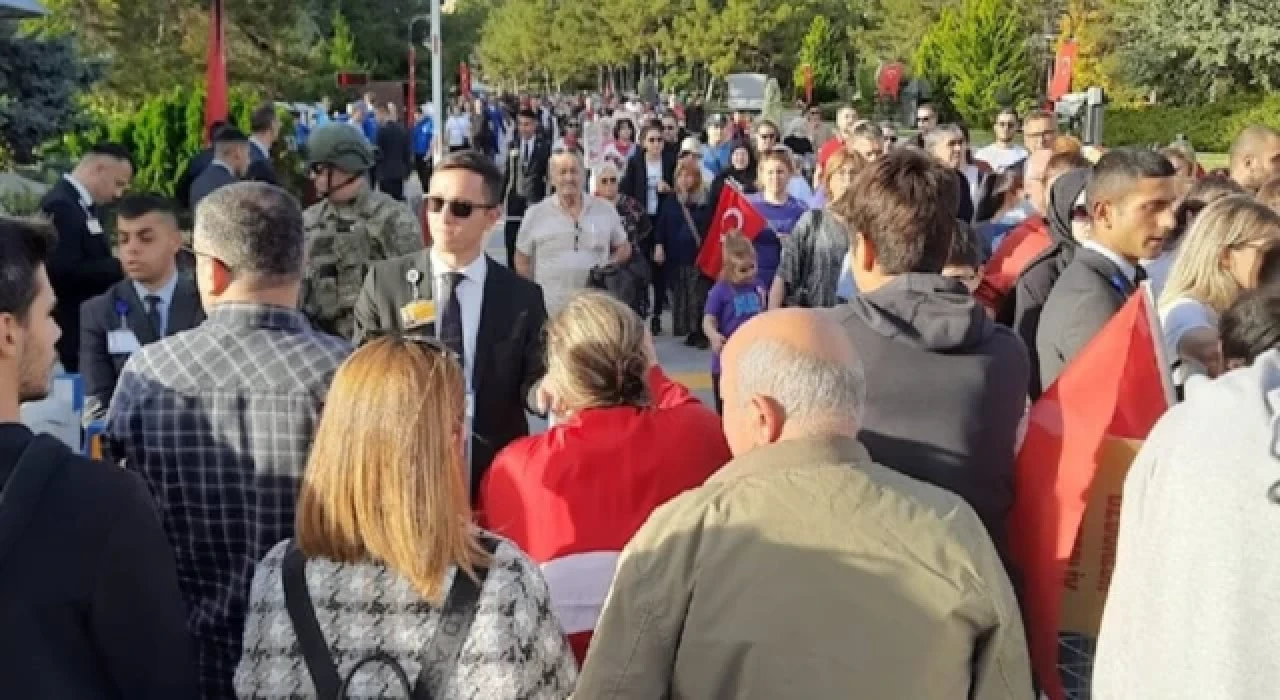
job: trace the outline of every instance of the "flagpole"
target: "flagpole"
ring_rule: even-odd
[[[443,79],[441,33],[441,0],[432,0],[430,5],[432,68],[432,98],[436,115],[436,137],[432,139],[433,161],[437,163],[443,161],[445,140],[443,127],[444,117],[447,113],[443,104]]]
[[[224,14],[222,0],[212,0],[210,14],[210,28],[206,76],[205,136],[209,136],[209,129],[214,122],[226,120],[228,114],[224,32]]]

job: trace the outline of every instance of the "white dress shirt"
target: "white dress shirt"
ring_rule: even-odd
[[[79,195],[80,201],[86,212],[90,212],[94,202],[92,196],[84,185],[74,178],[72,174],[68,173],[63,176],[73,187]]]
[[[469,392],[474,388],[473,376],[478,334],[483,303],[483,294],[487,273],[487,258],[483,253],[462,269],[456,269],[447,264],[434,249],[429,252],[434,288],[434,298],[439,301],[436,305],[436,328],[440,329],[450,282],[445,276],[448,272],[460,272],[466,278],[458,283],[457,292],[461,313],[463,336],[464,366],[463,370]]]
[[[1136,272],[1135,266],[1113,251],[1092,239],[1084,242],[1082,246],[1099,254],[1108,259],[1119,268],[1129,283],[1133,285],[1135,280]]]
[[[143,302],[144,314],[147,310],[146,301],[147,296],[157,296],[160,300],[156,306],[162,327],[155,329],[160,338],[166,337],[170,323],[173,298],[175,294],[178,277],[176,270],[167,281],[154,291],[148,289],[141,283],[136,280],[131,281],[139,299]]]

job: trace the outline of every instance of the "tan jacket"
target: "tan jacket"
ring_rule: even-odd
[[[832,437],[791,441],[764,448],[730,462],[701,488],[685,493],[657,510],[625,549],[575,693],[577,699],[612,698],[726,700],[731,699],[996,700],[1032,698],[1030,663],[1018,607],[1008,578],[981,522],[960,497],[876,464],[857,440]]]

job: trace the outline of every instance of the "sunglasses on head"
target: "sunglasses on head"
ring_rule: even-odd
[[[453,351],[437,338],[424,332],[415,330],[399,331],[383,329],[371,329],[366,331],[360,342],[360,348],[380,339],[389,338],[402,342],[411,343],[422,346],[445,357],[454,357]]]
[[[426,198],[429,213],[440,213],[447,204],[449,213],[456,218],[464,219],[470,217],[479,209],[492,209],[495,205],[476,203],[464,200],[447,199],[439,196],[431,195]]]

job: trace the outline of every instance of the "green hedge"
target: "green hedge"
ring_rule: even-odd
[[[188,163],[204,146],[204,112],[205,92],[203,86],[176,87],[168,92],[150,97],[132,111],[92,110],[89,127],[65,136],[46,153],[47,160],[68,166],[76,161],[92,144],[108,139],[122,144],[133,153],[137,168],[131,189],[172,195],[177,179]],[[286,111],[280,109],[281,137],[273,154],[277,170],[285,180],[285,186],[297,191],[298,184],[290,177],[301,171],[296,156],[283,147],[293,132],[293,117]],[[229,97],[229,120],[247,134],[252,111],[260,104],[260,97],[251,91],[233,89]]]
[[[1167,145],[1173,142],[1178,134],[1184,134],[1198,152],[1226,152],[1234,137],[1249,125],[1264,124],[1280,129],[1280,93],[1264,96],[1237,97],[1213,103],[1186,107],[1108,107],[1104,119],[1104,143],[1108,146],[1130,146]]]

